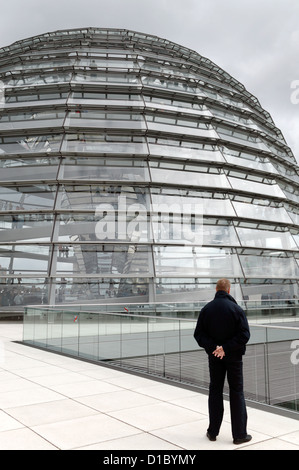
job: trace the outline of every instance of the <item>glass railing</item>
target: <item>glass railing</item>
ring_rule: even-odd
[[[81,304],[60,304],[49,309],[68,311],[73,311],[77,313],[86,311],[96,313],[110,313],[148,315],[183,318],[197,320],[200,311],[207,301],[182,302],[146,303],[132,302],[126,303],[125,300],[121,304],[120,302],[114,303],[113,302],[102,304],[97,303]],[[246,301],[239,301],[238,304],[244,309],[249,320],[253,323],[270,323],[295,321],[299,320],[299,299],[270,299],[268,300]],[[44,304],[41,308],[47,308]]]
[[[132,308],[118,306],[122,312],[116,312],[114,307],[106,305],[106,311],[99,311],[99,306],[87,309],[66,307],[62,308],[26,307],[24,317],[23,342],[29,345],[96,362],[161,378],[206,390],[209,384],[209,374],[206,353],[197,344],[193,336],[196,323],[196,318],[188,318],[187,309],[184,317],[173,316],[179,311],[167,309],[167,305],[151,311],[149,307],[143,309],[139,306],[140,313],[131,313]],[[245,396],[249,400],[269,405],[284,406],[295,410],[299,399],[299,326],[290,326],[284,321],[293,317],[276,318],[276,324],[268,323],[266,315],[264,325],[257,321],[250,322],[251,336],[244,359]],[[184,312],[180,308],[180,316]]]

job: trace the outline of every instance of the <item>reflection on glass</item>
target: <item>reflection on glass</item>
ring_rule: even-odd
[[[260,205],[250,204],[239,202],[232,202],[238,216],[242,218],[250,218],[256,220],[256,219],[264,221],[272,221],[277,222],[277,221],[285,223],[291,223],[291,219],[285,209],[286,208],[280,207],[278,208]]]
[[[285,199],[286,197],[283,192],[277,184],[265,184],[252,181],[239,178],[228,177],[228,179],[234,189],[244,191],[251,193],[260,194],[268,196],[277,197]]]
[[[27,136],[11,137],[0,137],[0,156],[7,154],[19,154],[40,152],[41,153],[48,153],[58,151],[60,146],[62,136],[58,135]]]
[[[17,212],[23,210],[28,211],[53,209],[56,187],[40,184],[33,185],[21,185],[14,187],[15,186],[0,187],[0,211],[10,211],[12,210]]]
[[[110,301],[111,299],[116,301],[120,298],[127,298],[127,299],[139,297],[140,302],[148,302],[149,278],[147,277],[138,276],[138,278],[130,277],[129,278],[125,277],[119,278],[115,276],[111,277],[99,277],[99,276],[90,278],[86,277],[83,278],[79,277],[74,278],[72,277],[64,276],[55,280],[55,303],[80,303],[104,301],[108,299]]]
[[[83,73],[78,72],[73,75],[71,81],[75,83],[94,82],[99,82],[106,83],[104,82],[113,83],[125,83],[136,84],[140,83],[140,79],[138,75],[133,73],[117,73],[109,72],[103,73],[103,71],[98,71],[87,71]]]
[[[136,204],[144,206],[148,211],[150,207],[149,192],[148,188],[144,187],[116,184],[91,184],[81,183],[83,184],[67,185],[61,185],[56,203],[56,208],[66,210],[93,211],[100,210],[102,207],[107,205],[117,213],[126,213],[128,209]]]
[[[129,276],[148,275],[152,275],[153,271],[150,253],[148,247],[141,245],[106,245],[78,244],[72,245],[66,244],[62,244],[55,247],[55,252],[57,257],[56,274],[63,273],[69,276],[75,274],[83,276],[92,274],[101,276],[105,275],[125,275]]]
[[[162,145],[151,143],[149,144],[150,154],[153,156],[161,156],[180,159],[184,158],[189,159],[196,161],[207,161],[224,162],[223,157],[220,152],[216,151],[208,150],[199,150],[190,148],[182,146],[178,147],[169,145]]]
[[[243,246],[250,247],[276,249],[294,250],[296,247],[294,240],[289,232],[279,232],[263,230],[258,230],[243,228],[236,228],[237,232]]]
[[[299,273],[298,265],[294,258],[284,257],[281,258],[274,254],[273,256],[269,256],[265,255],[261,256],[253,255],[241,255],[240,260],[246,276],[251,277],[265,277],[265,266],[266,268],[266,274],[267,278],[298,278]]]
[[[70,157],[71,158],[65,158],[61,167],[58,178],[61,179],[89,180],[116,181],[120,181],[124,180],[131,181],[149,181],[149,176],[146,162],[133,160],[113,160],[107,161],[107,159]]]
[[[22,160],[15,158],[0,159],[0,181],[32,181],[48,179],[52,180],[56,178],[59,160],[57,157],[46,158],[27,158]]]
[[[238,277],[242,274],[239,262],[236,254],[232,253],[230,249],[220,248],[186,247],[154,247],[154,256],[156,273],[160,276],[178,274],[184,272],[185,274],[204,277],[212,277],[219,276],[219,272],[224,277]]]
[[[16,276],[18,273],[27,274],[35,273],[36,274],[40,273],[45,274],[48,272],[48,268],[50,251],[50,247],[48,246],[33,244],[35,245],[8,245],[0,246],[0,263],[3,269],[5,269],[7,275],[12,275]]]
[[[240,244],[237,235],[233,226],[227,225],[203,225],[203,245],[210,245],[237,246]]]
[[[8,214],[4,215],[0,215],[0,243],[8,243],[20,241],[36,241],[34,242],[43,241],[50,241],[53,228],[53,215],[49,214],[40,214],[30,213],[30,214],[22,212],[18,213],[17,212],[12,215]]]
[[[274,278],[270,279],[268,278],[266,283],[264,279],[247,279],[245,284],[243,283],[241,284],[244,297],[247,300],[256,302],[262,302],[262,305],[266,306],[273,301],[276,303],[281,301],[282,305],[285,305],[285,300],[293,302],[298,302],[298,286],[297,282],[293,281],[292,283],[282,283],[278,280]]]
[[[0,307],[9,307],[7,306],[22,308],[23,305],[34,305],[32,304],[44,305],[48,303],[49,299],[48,295],[49,291],[48,279],[43,277],[34,279],[23,276],[23,273],[16,273],[16,277],[12,284],[12,278],[8,276],[6,270],[1,264],[2,261],[0,257]]]
[[[201,173],[178,171],[170,171],[165,169],[159,168],[150,168],[151,173],[153,182],[179,184],[186,179],[187,184],[202,187],[225,188],[229,188],[229,184],[225,175],[224,174],[214,175],[206,173]]]
[[[128,155],[139,154],[147,155],[147,146],[143,137],[129,136],[118,136],[103,134],[105,133],[94,135],[74,135],[66,135],[62,145],[62,151],[69,152],[98,153],[103,153],[130,154]]]

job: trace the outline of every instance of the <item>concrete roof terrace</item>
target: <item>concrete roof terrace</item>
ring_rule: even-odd
[[[232,442],[230,422],[229,404],[225,402],[225,415],[220,434],[215,442],[210,442],[206,436],[208,421],[207,395],[189,389],[95,364],[30,347],[21,343],[23,327],[22,323],[16,321],[4,322],[0,323],[0,450],[156,450],[174,452],[189,450],[299,450],[299,420],[256,408],[248,405],[248,432],[254,437],[249,443],[236,446]]]

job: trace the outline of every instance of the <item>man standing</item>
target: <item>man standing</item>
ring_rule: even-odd
[[[247,434],[247,414],[243,388],[243,364],[242,357],[245,353],[247,343],[250,337],[250,331],[245,313],[230,294],[230,281],[226,279],[221,279],[217,282],[215,299],[203,307],[200,313],[194,335],[199,346],[205,349],[208,355],[210,376],[209,398],[208,403],[210,420],[207,435],[210,440],[216,440],[222,422],[224,409],[223,404],[223,389],[226,374],[229,386],[230,407],[233,442],[239,444],[250,441],[252,437]]]

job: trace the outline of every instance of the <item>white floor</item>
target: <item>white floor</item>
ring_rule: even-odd
[[[284,417],[248,407],[248,432],[254,437],[249,443],[237,446],[232,443],[229,410],[227,405],[223,424],[216,442],[210,442],[205,435],[208,423],[207,410],[207,396],[196,392],[100,366],[29,347],[15,342],[22,339],[22,324],[14,322],[8,323],[0,322],[0,450],[68,450],[72,449],[83,450],[101,449],[110,450],[229,450],[299,450],[299,420]]]

